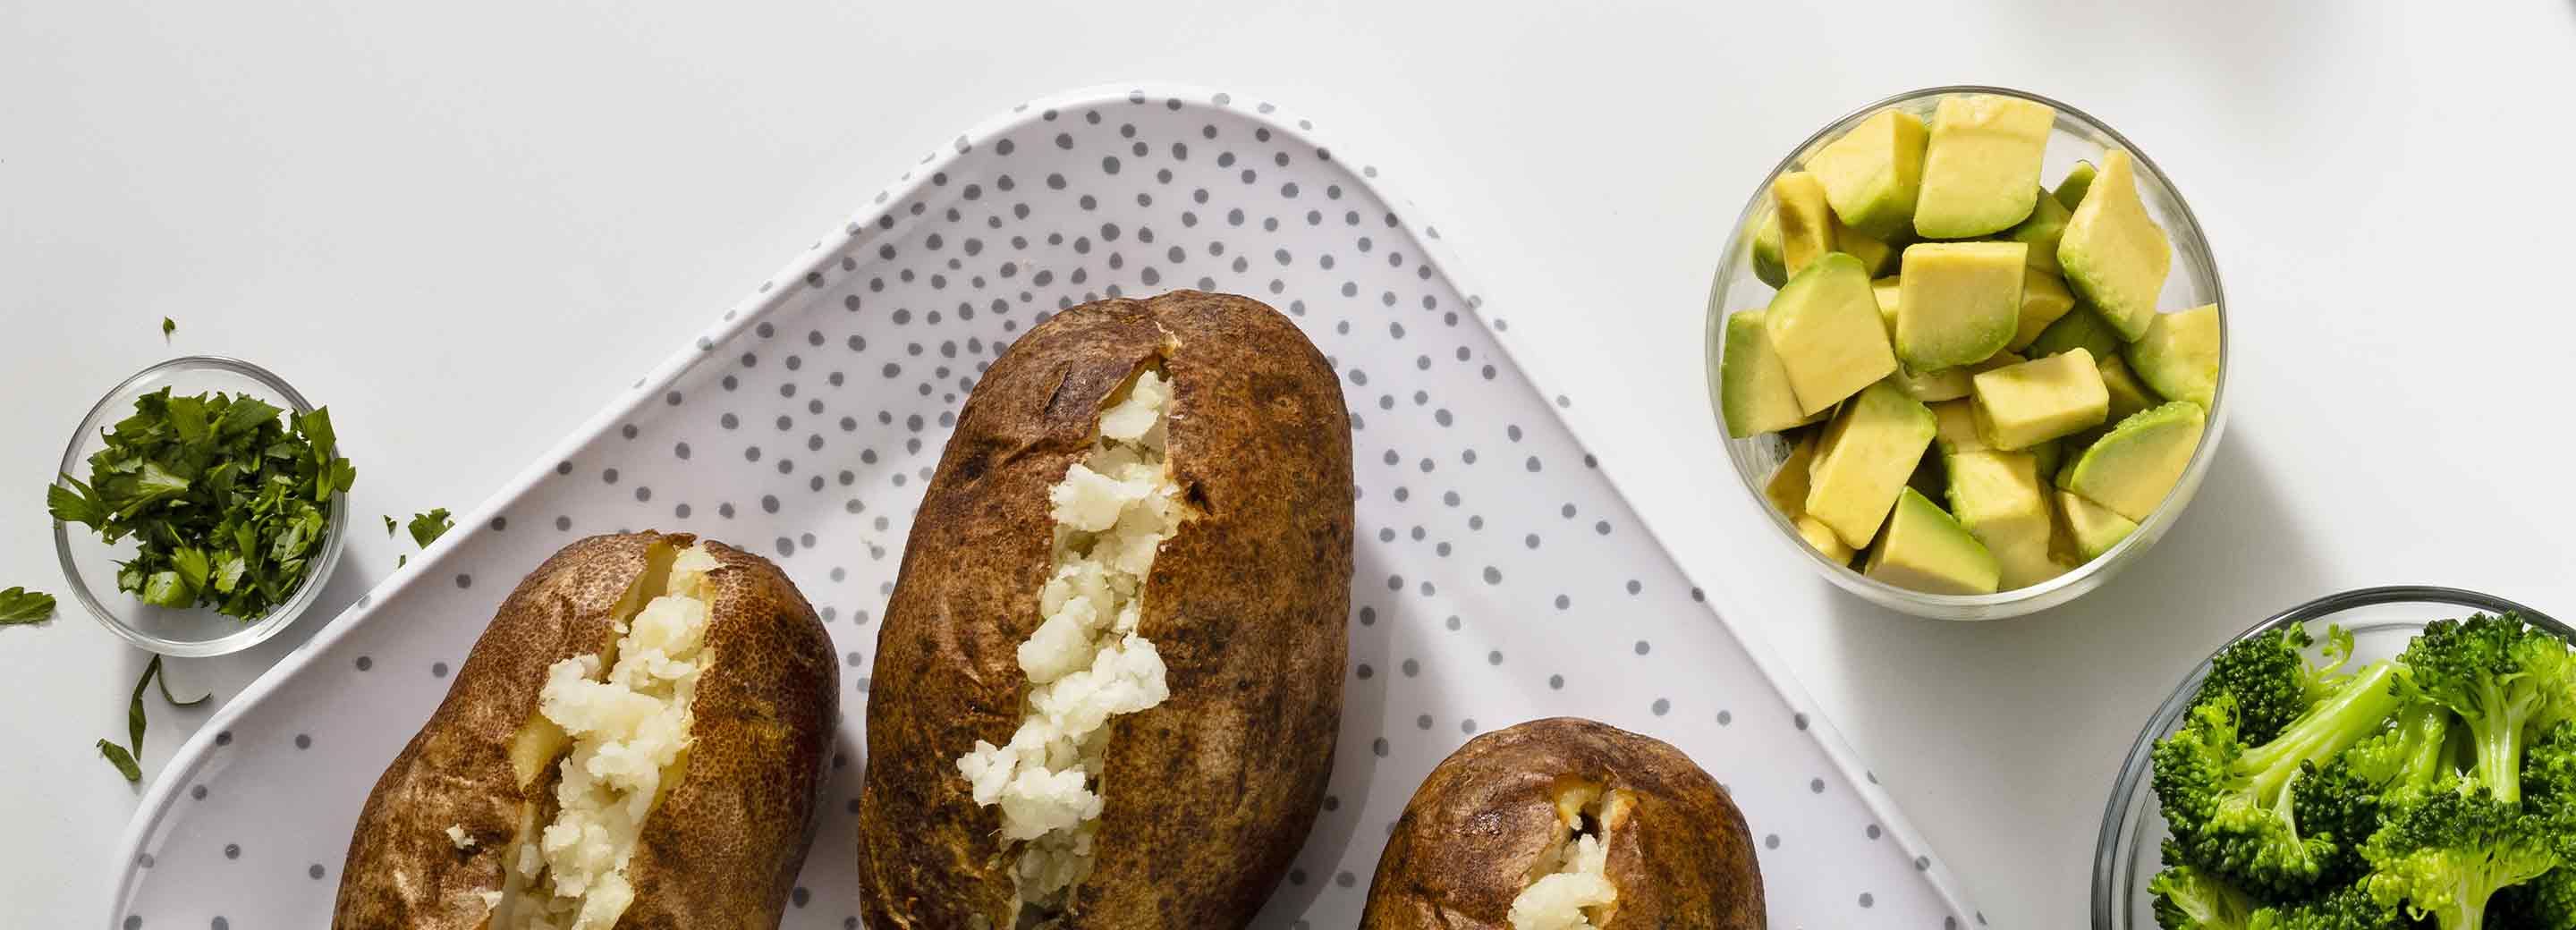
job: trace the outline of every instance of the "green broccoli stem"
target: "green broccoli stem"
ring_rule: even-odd
[[[2268,806],[2277,800],[2302,761],[2324,762],[2377,730],[2396,710],[2402,701],[2390,686],[2396,673],[2394,665],[2381,661],[2357,673],[2328,698],[2291,723],[2278,737],[2241,755],[2234,767],[2247,777],[2259,803]]]
[[[2492,711],[2469,721],[2473,736],[2475,770],[2479,783],[2489,788],[2496,800],[2507,803],[2518,802],[2525,725],[2538,705],[2540,696],[2536,689],[2509,687],[2510,683],[2485,678],[2478,685],[2478,706]]]

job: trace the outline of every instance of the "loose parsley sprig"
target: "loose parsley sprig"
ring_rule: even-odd
[[[335,453],[335,434],[327,408],[297,415],[253,397],[213,393],[176,397],[166,388],[137,399],[135,413],[104,433],[106,448],[91,456],[88,482],[64,474],[47,492],[48,510],[56,519],[92,527],[110,544],[132,535],[139,541],[136,558],[119,564],[118,587],[154,605],[177,608],[205,605],[243,620],[259,617],[293,594],[322,550],[333,495],[354,485],[355,467]]]
[[[144,706],[144,696],[148,687],[157,681],[161,695],[169,703],[177,707],[188,707],[201,704],[211,698],[211,692],[193,700],[181,701],[171,694],[162,666],[162,658],[156,655],[151,659],[135,686],[129,704],[128,727],[128,743],[121,746],[107,739],[97,740],[96,749],[128,782],[139,782],[141,775],[139,764],[147,721]]]
[[[50,594],[26,591],[22,586],[0,590],[0,626],[38,624],[50,619],[56,606],[55,598]]]

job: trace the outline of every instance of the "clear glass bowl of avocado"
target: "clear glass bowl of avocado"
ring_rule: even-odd
[[[1873,103],[1818,130],[1752,190],[1718,265],[1708,303],[1706,358],[1710,398],[1731,462],[1779,535],[1832,583],[1888,608],[1930,618],[1973,620],[2015,616],[2063,604],[2098,586],[2161,537],[2192,498],[2223,430],[2230,345],[2218,272],[2200,228],[2172,183],[2137,146],[2082,111],[2040,96],[2003,88],[1963,86],[1917,90]]]

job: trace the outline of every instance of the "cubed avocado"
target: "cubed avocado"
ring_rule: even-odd
[[[2143,521],[2154,511],[2179,479],[2192,458],[2205,427],[2205,411],[2189,401],[2172,401],[2127,417],[2087,448],[2061,477],[2060,485],[2133,521]]]
[[[1748,310],[1731,314],[1726,320],[1720,368],[1722,414],[1731,437],[1743,438],[1796,426],[1810,418],[1799,404],[1777,352],[1773,348],[1764,324],[1764,311]]]
[[[2103,167],[2069,220],[2059,244],[2059,259],[2066,282],[2128,342],[2142,337],[2154,313],[2173,259],[2166,232],[2150,217],[2136,188],[2132,156],[2124,150],[2114,149],[2106,155]]]
[[[1826,202],[1823,189],[1811,172],[1797,171],[1784,174],[1774,180],[1772,186],[1776,216],[1782,235],[1783,265],[1792,279],[1810,263],[1837,249],[1833,234],[1834,219]]]
[[[1999,95],[1965,94],[1942,98],[1936,106],[1929,130],[1922,181],[1912,222],[1917,233],[1925,238],[1960,239],[1990,235],[2009,228],[2029,217],[2035,205],[2042,162],[2055,111],[2045,104]]]
[[[2079,206],[2086,192],[2096,175],[2096,168],[2088,161],[2078,160],[2054,191],[2053,198],[2070,212]]]
[[[1929,408],[1935,415],[1936,426],[1935,443],[1942,456],[1992,449],[1976,428],[1971,401],[1961,399],[1931,404]]]
[[[2125,346],[2125,340],[2095,311],[2079,302],[2063,315],[2042,330],[2022,352],[2033,359],[2063,353],[2078,347],[2085,348],[2097,358],[2115,355]]]
[[[1928,132],[1920,116],[1889,109],[1870,116],[1840,138],[1828,144],[1808,160],[1807,167],[1823,185],[1831,208],[1850,226],[1884,241],[1910,230],[1915,201],[1921,185]]]
[[[1790,455],[1778,466],[1765,488],[1765,496],[1798,530],[1800,536],[1823,556],[1836,563],[1848,563],[1856,551],[1843,542],[1830,527],[1805,512],[1805,502],[1810,490],[1809,481],[1818,439],[1812,434],[1800,436],[1792,443]]]
[[[2062,489],[2055,492],[2058,511],[2073,549],[2084,561],[2098,558],[2135,530],[2138,524],[2124,516],[2074,493]]]
[[[1892,341],[1895,315],[1900,296],[1900,278],[1894,274],[1872,280],[1873,291]]]
[[[1833,223],[1836,249],[1861,260],[1866,271],[1873,276],[1887,273],[1894,268],[1901,250],[1897,245],[1846,225],[1837,218]]]
[[[1764,326],[1803,413],[1816,414],[1897,370],[1897,364],[1866,273],[1858,259],[1841,253],[1828,253],[1797,273],[1773,298],[1764,314]]]
[[[1750,252],[1752,267],[1757,278],[1774,289],[1785,285],[1788,275],[1783,254],[1783,236],[1776,211],[1766,211],[1756,226]]]
[[[2063,437],[2043,442],[2029,447],[2023,450],[2033,455],[2036,465],[2038,475],[2043,484],[2052,484],[2062,462],[2067,440]]]
[[[2163,400],[2140,382],[2118,355],[2101,357],[2097,364],[2109,398],[2109,407],[2105,423],[2116,423],[2135,413],[2157,405]]]
[[[1976,374],[1972,380],[1973,408],[1982,437],[1994,448],[2015,451],[2099,424],[2107,417],[2108,395],[2090,351],[2078,350]]]
[[[1975,363],[2003,350],[2015,334],[2021,306],[2027,246],[2013,242],[1918,243],[1905,249],[1900,277],[1895,348],[1899,360],[1912,371],[1932,371]]]
[[[1966,595],[1994,593],[2000,585],[2000,569],[1993,555],[1934,502],[1910,488],[1903,488],[1890,513],[1884,538],[1870,552],[1863,569],[1863,574],[1891,585],[1929,593]]]
[[[2163,397],[2194,402],[2206,409],[2213,404],[2220,362],[2221,327],[2217,305],[2212,304],[2174,313],[2154,315],[2145,333],[2125,350],[2130,364],[2139,378]]]
[[[1949,509],[1962,526],[1994,555],[2003,571],[2003,588],[2025,587],[2063,572],[2047,557],[2053,528],[2047,485],[2042,480],[2036,457],[2030,453],[1986,450],[1943,456]]]
[[[1800,514],[1792,520],[1803,540],[1825,558],[1839,564],[1848,564],[1857,551],[1843,543],[1834,530],[1812,515]]]
[[[1996,353],[1982,362],[1930,372],[1914,372],[1902,365],[1888,378],[1909,396],[1928,405],[1967,397],[1971,389],[1971,377],[1978,372],[2021,362],[2026,360],[2010,351]],[[1891,276],[1872,283],[1882,318],[1891,340],[1895,337],[1897,307],[1901,298],[1897,287],[1898,277]]]
[[[2074,298],[2061,279],[2052,273],[2031,267],[2026,273],[2022,290],[2022,301],[2013,338],[2007,345],[2008,349],[2018,352],[2030,347],[2047,328],[2066,315],[2075,305]]]
[[[2056,252],[2064,229],[2072,211],[2057,201],[2043,189],[2035,195],[2035,205],[2030,216],[2002,234],[2003,238],[2029,245],[2027,260],[2032,269],[2054,275],[2060,271]]]
[[[1931,411],[1888,384],[1876,383],[1864,389],[1832,419],[1817,449],[1805,511],[1831,527],[1845,544],[1857,549],[1868,545],[1931,442],[1936,428]]]

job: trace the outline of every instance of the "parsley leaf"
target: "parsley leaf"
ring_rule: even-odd
[[[169,317],[163,317],[161,324],[161,330],[165,338],[165,343],[169,341],[177,328],[177,324]]]
[[[101,755],[129,782],[139,782],[141,777],[140,769],[133,755],[124,747],[105,739],[97,740],[96,746]]]
[[[118,586],[148,603],[178,609],[205,607],[246,620],[265,614],[305,584],[308,567],[321,548],[338,495],[354,486],[357,470],[336,451],[336,432],[326,409],[292,414],[259,398],[215,392],[176,397],[166,388],[136,399],[133,414],[102,433],[104,448],[89,458],[87,480],[64,474],[47,491],[47,509],[56,520],[89,526],[110,544],[132,535],[138,542],[135,558],[118,564]]]
[[[430,511],[414,515],[408,523],[408,531],[419,547],[425,548],[454,526],[448,510],[444,508],[437,508]]]
[[[30,592],[21,587],[11,587],[0,591],[0,625],[19,625],[42,623],[50,618],[56,606],[55,598],[51,595],[39,592]]]
[[[397,532],[397,521],[389,515],[383,515],[382,518],[387,536],[391,537]]]

